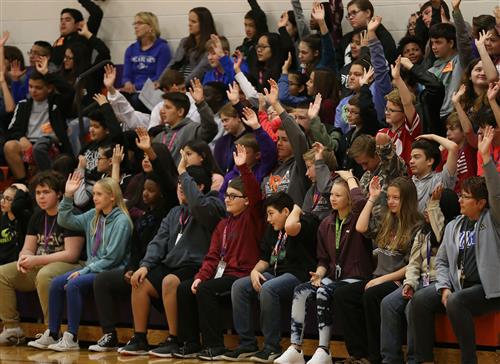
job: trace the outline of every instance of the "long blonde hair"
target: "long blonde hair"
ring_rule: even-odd
[[[119,184],[112,178],[108,177],[100,179],[95,185],[98,185],[103,188],[106,193],[114,197],[114,202],[113,207],[117,207],[127,216],[129,224],[133,229],[133,224],[126,206]],[[95,234],[100,216],[103,215],[102,211],[97,211],[92,222],[92,235],[96,235]]]
[[[419,213],[416,187],[412,181],[404,177],[396,177],[387,187],[394,187],[398,189],[400,193],[400,212],[397,214],[393,214],[388,209],[381,222],[381,228],[376,236],[375,241],[378,247],[390,250],[396,250],[402,252],[406,252],[411,242],[416,229],[419,228],[423,221],[423,216]]]

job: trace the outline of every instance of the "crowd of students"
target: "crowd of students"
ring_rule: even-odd
[[[308,364],[333,363],[329,345],[333,323],[340,322],[349,356],[343,363],[428,363],[433,361],[434,315],[445,311],[460,345],[462,363],[477,363],[473,316],[500,310],[500,6],[490,14],[475,14],[467,24],[460,9],[461,1],[428,0],[409,18],[407,34],[396,44],[369,0],[350,0],[346,5],[346,18],[354,30],[344,33],[341,24],[344,12],[342,1],[314,2],[309,23],[298,0],[280,17],[277,33],[269,31],[265,13],[255,0],[247,0],[252,9],[244,16],[245,40],[232,51],[228,40],[218,33],[209,8],[192,8],[188,15],[189,33],[172,54],[156,17],[152,12],[137,12],[133,24],[137,40],[126,49],[121,75],[111,63],[89,75],[84,72],[110,56],[107,44],[97,37],[104,12],[92,0],[78,0],[90,15],[86,21],[79,9],[68,8],[61,10],[60,37],[53,43],[37,39],[29,52],[29,67],[17,47],[8,46],[8,31],[0,39],[0,140],[3,146],[0,156],[15,182],[2,192],[0,226],[0,319],[3,323],[0,344],[17,344],[25,339],[16,305],[16,291],[37,291],[47,329],[27,345],[40,349],[62,351],[79,350],[78,333],[84,298],[92,291],[104,336],[88,350],[99,352],[117,350],[119,354],[289,364],[306,363],[302,349],[306,311],[311,308],[317,315],[319,344]],[[130,298],[135,334],[125,346],[118,348],[115,305]],[[159,347],[150,348],[146,337],[151,304],[165,313],[169,335]],[[231,351],[224,346],[223,301],[232,301],[233,324],[241,343]],[[280,316],[291,305],[291,345],[283,352]],[[259,306],[263,346],[257,345],[253,303]],[[59,331],[66,306],[68,326],[62,336]],[[83,123],[76,117],[84,109]],[[403,336],[408,348],[403,355]]]

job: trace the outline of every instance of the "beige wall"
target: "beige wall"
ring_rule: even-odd
[[[185,0],[181,1],[163,0],[150,1],[144,0],[108,0],[104,2],[98,2],[104,10],[104,18],[98,35],[110,46],[113,62],[122,63],[125,49],[134,39],[132,23],[134,14],[139,11],[152,11],[159,17],[162,36],[168,40],[173,52],[180,38],[187,34],[187,13],[190,8],[197,6],[207,6],[212,12],[216,22],[218,33],[226,36],[230,41],[232,49],[241,43],[244,35],[243,17],[249,6],[245,0],[209,0],[205,1]],[[27,51],[34,40],[47,40],[52,42],[58,37],[58,20],[60,10],[65,7],[81,8],[77,1],[59,0],[0,0],[0,28],[11,32],[10,44],[20,47],[23,51]],[[410,13],[416,11],[419,4],[426,0],[415,1],[409,0],[372,0],[375,7],[375,12],[383,17],[383,22],[397,40],[404,34],[407,20]],[[500,0],[462,0],[462,7],[466,20],[470,22],[473,15],[492,14],[493,7],[499,4]],[[291,8],[289,1],[278,1],[260,0],[259,2],[268,16],[268,23],[271,30],[276,30],[276,22],[282,12]],[[302,1],[306,16],[309,16],[312,1]],[[343,0],[344,7],[349,0]],[[344,29],[348,29],[348,25],[344,24]],[[83,11],[85,17],[88,15]]]

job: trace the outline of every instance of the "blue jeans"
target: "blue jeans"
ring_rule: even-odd
[[[403,326],[403,321],[405,318],[408,325],[407,334],[407,363],[414,364],[415,360],[413,354],[413,344],[412,329],[410,328],[411,322],[409,319],[410,309],[411,305],[407,305],[409,301],[402,296],[402,291],[403,287],[400,287],[382,299],[381,308],[381,348],[382,362],[385,364],[401,364],[405,362],[401,348],[402,344]]]
[[[96,274],[90,273],[76,277],[68,281],[67,278],[75,271],[70,271],[53,279],[50,287],[49,298],[49,329],[51,333],[58,333],[62,320],[62,315],[64,311],[64,296],[66,296],[67,308],[68,331],[76,337],[78,332],[82,308],[82,297],[92,292],[93,284]]]
[[[275,277],[271,274],[267,272],[263,274],[267,280],[263,283],[259,293],[255,291],[252,285],[250,277],[241,278],[234,282],[231,293],[233,312],[233,319],[235,328],[240,337],[240,345],[244,347],[254,347],[258,345],[255,337],[254,322],[252,318],[252,301],[258,299],[260,306],[260,321],[261,327],[264,337],[264,347],[278,352],[281,351],[280,341],[281,339],[281,302],[291,302],[295,286],[301,283],[300,280],[293,275],[288,273]]]

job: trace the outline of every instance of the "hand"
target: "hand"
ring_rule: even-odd
[[[452,103],[455,105],[460,104],[462,98],[466,91],[466,85],[464,84],[462,84],[457,92],[454,92],[452,95]]]
[[[445,309],[447,305],[447,301],[449,297],[452,293],[451,289],[445,288],[441,290],[441,303],[444,305]]]
[[[233,152],[233,158],[236,166],[240,167],[246,163],[247,152],[244,146],[240,144],[237,144],[236,146],[236,150],[237,151]]]
[[[496,6],[493,13],[495,17],[496,21],[496,24],[500,24],[500,6]]]
[[[491,158],[490,151],[492,142],[494,138],[495,134],[495,130],[492,126],[488,125],[483,129],[483,133],[479,135],[478,148],[478,150],[481,155],[483,160],[483,164],[485,164],[489,162]]]
[[[319,115],[319,112],[321,108],[322,98],[321,94],[319,93],[317,93],[313,102],[309,104],[309,108],[307,114],[307,115],[310,121],[311,120]]]
[[[134,84],[129,81],[127,81],[123,86],[121,90],[127,93],[132,94],[137,92]]]
[[[477,39],[475,39],[475,44],[478,49],[480,48],[484,48],[485,46],[484,44],[486,40],[490,39],[492,34],[484,30],[479,33],[479,38]]]
[[[214,51],[217,56],[222,57],[225,55],[220,38],[215,34],[211,34],[210,38],[213,42],[213,49]]]
[[[235,74],[237,74],[241,72],[241,66],[243,59],[243,54],[238,50],[234,52],[235,58],[235,59],[233,63],[233,67]]]
[[[101,106],[107,103],[108,103],[108,101],[105,95],[98,93],[100,94],[96,94],[93,96],[93,100],[97,102],[99,106]]]
[[[369,187],[369,195],[370,199],[375,200],[379,197],[380,194],[382,189],[381,187],[380,180],[379,176],[374,176],[370,182]]]
[[[22,183],[14,183],[10,186],[12,186],[24,192],[29,192],[29,191],[26,185]]]
[[[109,64],[108,64],[104,66],[104,71],[105,71],[103,83],[105,87],[109,90],[113,89],[114,91],[114,85],[116,78],[116,69],[113,65]]]
[[[323,153],[325,149],[324,145],[318,142],[314,142],[316,143],[313,143],[312,148],[314,149],[315,155],[315,160],[323,160]]]
[[[368,71],[365,70],[367,69],[363,69],[363,75],[360,79],[359,82],[360,86],[367,85],[368,85],[374,74],[374,68],[371,66],[370,66]]]
[[[22,272],[25,273],[29,272],[30,270],[38,265],[38,257],[35,255],[23,255],[19,258],[18,263],[18,265],[21,269]]]
[[[286,11],[284,11],[281,15],[281,16],[278,22],[278,28],[285,27],[286,27],[287,24],[289,20],[288,16],[288,12]]]
[[[197,292],[198,287],[201,282],[201,279],[197,278],[199,279],[195,279],[193,283],[192,282],[191,290],[193,294],[196,294]]]
[[[279,89],[277,83],[273,79],[269,79],[268,82],[270,86],[270,89],[265,88],[264,91],[267,103],[274,106],[274,105],[278,103],[279,95]]]
[[[320,287],[322,277],[316,272],[309,272],[310,276],[311,276],[310,281],[312,285],[316,287]]]
[[[48,72],[48,57],[44,56],[39,56],[39,57],[35,65],[36,66],[36,70],[43,75],[46,75]]]
[[[257,115],[251,108],[245,107],[243,111],[244,118],[242,120],[245,124],[254,130],[259,129],[260,125]]]
[[[370,288],[380,284],[385,282],[381,279],[383,277],[379,277],[371,280],[365,285],[365,291]]]
[[[401,78],[400,69],[401,65],[401,61],[400,63],[401,56],[399,56],[396,60],[394,65],[391,65],[391,73],[393,80],[400,80]]]
[[[374,16],[368,23],[367,27],[367,31],[370,33],[370,32],[375,33],[382,21],[382,17],[378,16]]]
[[[239,86],[237,82],[235,80],[233,83],[228,85],[228,89],[226,92],[228,99],[231,103],[233,105],[235,105],[239,103],[240,102],[239,91]]]
[[[191,86],[189,90],[190,94],[197,104],[203,103],[204,99],[204,95],[203,86],[198,78],[195,78],[190,81]]]
[[[10,78],[14,81],[19,81],[21,77],[25,74],[27,70],[26,69],[22,70],[21,69],[21,62],[20,64],[19,60],[13,60],[10,65]]]
[[[72,273],[67,277],[67,281],[69,281],[80,276],[80,273],[77,271],[76,271]]]
[[[311,15],[317,22],[322,21],[324,21],[325,17],[325,11],[323,6],[324,5],[317,1],[316,0],[313,4]]]
[[[0,39],[0,47],[1,47],[5,46],[6,43],[9,38],[10,34],[9,31],[4,31],[1,38]]]
[[[452,6],[453,10],[458,10],[460,8],[461,0],[452,0]]]
[[[143,282],[146,277],[148,273],[148,269],[145,267],[141,267],[133,273],[131,278],[130,281],[132,287],[137,289],[142,282],[143,284]]]
[[[403,287],[402,294],[403,298],[407,299],[411,299],[413,297],[414,291],[414,290],[410,285],[406,284]]]
[[[78,34],[86,38],[86,39],[90,39],[92,37],[92,33],[89,30],[87,24],[87,20],[86,22],[85,20],[80,22],[81,26],[82,27],[78,30]]]
[[[21,137],[19,140],[19,142],[21,146],[21,150],[24,152],[28,150],[32,147],[32,143],[25,137]]]
[[[78,163],[78,169],[85,169],[87,165],[87,160],[85,156],[83,155],[79,155],[78,158],[79,162]]]
[[[28,255],[23,254],[18,257],[18,259],[16,265],[18,271],[25,274],[29,272],[29,269],[23,267],[22,262],[25,261],[25,257]]]
[[[180,151],[181,157],[178,167],[178,174],[180,175],[185,172],[188,166],[186,154],[184,150],[182,148]]]
[[[112,160],[112,164],[117,165],[121,164],[124,158],[123,146],[122,146],[118,144],[116,145],[115,146],[113,152]]]
[[[284,63],[282,67],[282,74],[288,74],[289,72],[290,67],[292,62],[292,59],[291,52],[288,52],[288,56]]]
[[[135,140],[137,147],[143,151],[145,151],[151,148],[151,139],[146,129],[144,128],[137,128],[136,131],[138,138]]]
[[[500,81],[496,82],[494,82],[489,84],[489,87],[487,93],[487,97],[490,104],[496,102],[497,96],[500,89]]]
[[[367,32],[368,31],[364,30],[359,33],[360,39],[360,47],[368,47],[368,39]]]
[[[414,65],[408,58],[404,57],[400,57],[400,62],[403,68],[407,69],[405,70],[410,70],[412,69]]]
[[[73,197],[75,193],[83,182],[83,177],[81,173],[79,172],[73,172],[75,173],[69,175],[66,183],[65,190],[65,196],[69,197]]]
[[[440,182],[435,188],[432,193],[431,196],[431,200],[438,201],[440,201],[444,187]]]
[[[134,272],[132,271],[127,271],[126,273],[125,271],[124,278],[125,282],[129,284],[131,283],[131,278]]]
[[[336,172],[343,180],[347,182],[349,178],[354,178],[354,176],[352,172],[352,170],[337,170]]]
[[[250,276],[252,284],[253,287],[256,292],[260,292],[261,286],[262,288],[261,281],[265,282],[267,280],[266,279],[261,273],[256,270],[252,270],[250,274]]]

